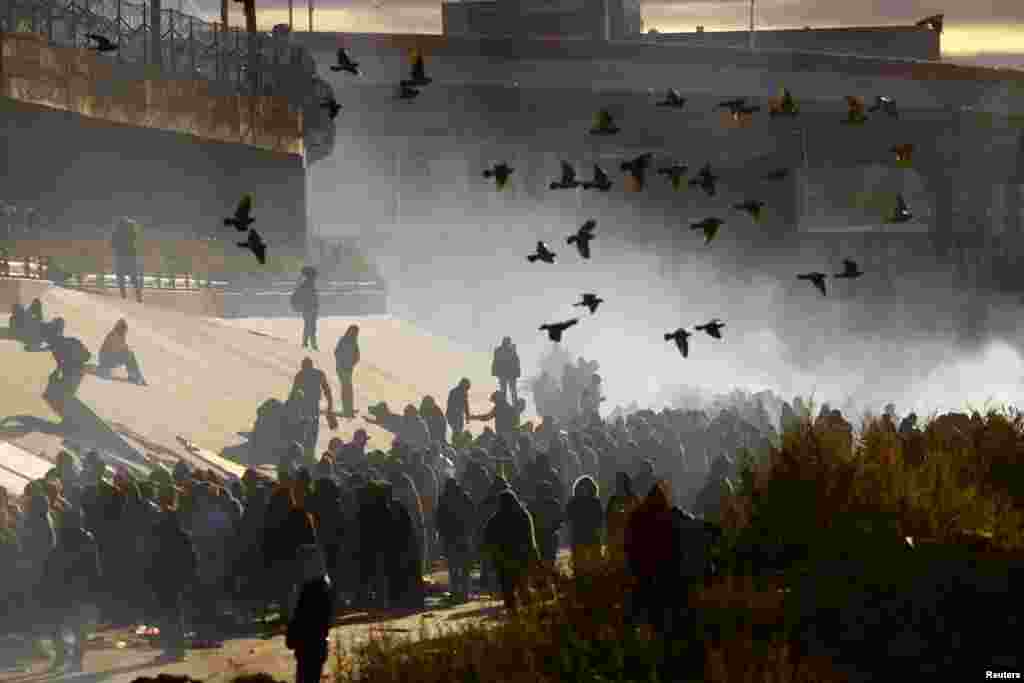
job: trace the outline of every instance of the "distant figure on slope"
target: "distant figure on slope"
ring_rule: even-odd
[[[310,345],[314,350],[318,350],[317,335],[317,323],[319,312],[319,296],[315,286],[316,284],[317,272],[315,268],[307,266],[301,270],[303,278],[291,298],[292,308],[302,315],[304,321],[302,347],[307,349]]]
[[[130,277],[136,294],[136,300],[141,303],[142,299],[142,278],[139,271],[138,256],[138,228],[136,222],[128,218],[121,218],[111,240],[115,258],[115,267],[119,289],[122,299],[127,298],[125,277]]]
[[[342,416],[350,419],[355,417],[354,400],[353,375],[354,369],[360,360],[360,353],[358,341],[359,326],[354,324],[349,326],[344,336],[340,338],[335,349],[336,369],[341,388]]]
[[[499,392],[513,405],[518,401],[517,382],[521,373],[520,362],[516,349],[510,337],[505,336],[502,341],[501,345],[495,349],[492,364],[492,375],[499,380]]]

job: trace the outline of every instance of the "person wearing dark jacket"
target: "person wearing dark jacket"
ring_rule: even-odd
[[[558,534],[565,520],[564,509],[555,492],[555,484],[549,480],[542,480],[536,484],[536,494],[529,508],[534,521],[536,538],[541,559],[552,569],[555,565],[558,546]]]
[[[319,312],[319,295],[316,289],[317,270],[308,266],[302,269],[303,278],[294,295],[294,299],[304,320],[302,347],[307,349],[310,345],[313,350],[318,350],[317,337],[317,323]]]
[[[341,389],[342,417],[355,418],[353,378],[354,369],[360,361],[360,352],[358,342],[359,326],[354,324],[349,326],[344,336],[339,339],[335,351],[336,369]]]
[[[423,398],[419,409],[419,413],[428,426],[431,441],[443,443],[447,443],[447,433],[448,425],[444,414],[432,396],[428,395]]]
[[[265,563],[268,579],[274,588],[281,611],[281,619],[286,622],[291,610],[292,596],[297,580],[295,559],[299,545],[317,544],[317,536],[310,515],[298,506],[294,493],[287,487],[281,486],[272,494],[266,515],[263,546]]]
[[[575,575],[580,575],[593,570],[599,565],[602,557],[602,533],[604,526],[604,514],[598,494],[598,486],[591,476],[585,475],[578,478],[573,486],[573,496],[567,505],[566,516],[569,522],[573,569]]]
[[[128,327],[125,319],[121,318],[115,324],[113,328],[107,335],[99,351],[97,374],[109,378],[111,370],[124,366],[127,371],[130,380],[141,385],[146,385],[135,354],[127,342],[127,335]]]
[[[472,500],[455,479],[448,478],[436,512],[436,524],[448,563],[451,591],[453,599],[458,602],[464,602],[468,599],[470,584],[470,568],[472,561],[472,543],[475,508]]]
[[[286,647],[293,652],[297,662],[296,683],[319,683],[329,650],[328,636],[334,613],[334,594],[321,550],[316,544],[308,544],[299,547],[296,561],[301,574],[301,585],[293,615],[289,621],[286,634]]]
[[[111,241],[115,259],[115,267],[118,285],[122,299],[127,299],[126,286],[126,278],[130,278],[135,291],[137,301],[141,303],[142,299],[142,279],[139,267],[137,242],[139,237],[136,223],[129,218],[120,218]]]
[[[396,541],[391,532],[394,522],[394,514],[392,510],[392,486],[390,482],[379,480],[374,480],[367,483],[358,493],[359,499],[357,517],[359,541],[359,590],[358,601],[367,604],[372,593],[377,605],[386,605],[390,604],[388,573],[396,554]]]
[[[539,561],[532,518],[512,490],[503,490],[498,497],[498,510],[487,523],[484,534],[484,549],[494,562],[505,607],[513,611],[517,610],[521,598],[528,599],[527,581],[531,567]]]
[[[520,360],[517,353],[515,345],[511,342],[511,337],[504,337],[500,346],[495,349],[492,364],[492,375],[499,380],[499,392],[508,402],[514,405],[518,401],[517,382],[521,372]]]
[[[65,511],[64,522],[55,550],[47,556],[40,585],[40,604],[54,615],[56,655],[54,668],[64,666],[70,657],[72,670],[82,671],[87,625],[95,609],[94,605],[101,590],[100,584],[102,573],[98,546],[92,534],[82,528],[82,515],[76,507]]]
[[[500,392],[493,392],[490,398],[495,407],[489,413],[469,418],[479,421],[495,420],[495,433],[500,436],[511,438],[518,432],[521,415],[526,403],[518,399],[515,405],[511,404]]]
[[[57,366],[49,378],[49,383],[47,387],[47,394],[55,398],[61,409],[63,398],[75,396],[84,376],[85,365],[91,357],[89,350],[78,338],[64,336],[65,323],[63,318],[59,317],[54,319],[55,336],[51,342],[51,351]]]
[[[462,378],[456,387],[451,390],[448,397],[446,409],[446,419],[453,432],[453,441],[456,435],[464,431],[467,420],[471,419],[468,395],[472,384],[468,378]]]
[[[185,658],[185,624],[184,597],[187,591],[198,579],[198,555],[190,534],[185,530],[173,495],[167,495],[164,500],[165,511],[161,513],[153,529],[153,540],[146,579],[154,595],[157,609],[161,616],[160,629],[163,653],[162,658],[168,661],[179,661]]]
[[[650,622],[657,632],[664,633],[669,625],[669,610],[665,599],[677,592],[678,568],[681,564],[680,541],[680,526],[671,506],[671,491],[666,481],[658,480],[630,517],[625,530],[625,552],[628,569],[636,584],[632,592],[632,605],[642,612],[646,612]],[[631,619],[636,615],[631,608],[626,615]]]
[[[625,529],[630,517],[641,501],[633,492],[632,482],[628,473],[620,471],[616,475],[616,490],[608,501],[605,513],[605,519],[607,535],[607,550],[609,559],[616,565],[624,566],[625,562],[624,543]]]
[[[425,590],[422,578],[423,560],[423,538],[422,513],[414,483],[408,474],[398,474],[392,481],[392,490],[394,494],[391,505],[392,517],[391,536],[395,549],[389,575],[389,598],[391,606],[403,608],[422,608],[424,604]]]

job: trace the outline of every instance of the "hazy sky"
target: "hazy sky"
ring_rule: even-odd
[[[764,28],[787,28],[862,25],[907,25],[936,12],[945,12],[946,24],[942,40],[943,52],[952,55],[984,52],[1024,54],[1024,0],[831,0],[757,0],[755,8],[756,24]],[[316,30],[351,32],[398,32],[441,33],[441,3],[437,0],[314,0]],[[643,1],[644,26],[662,31],[692,31],[699,24],[709,30],[745,29],[748,23],[749,5],[745,0],[700,0],[688,2],[673,0]],[[257,0],[261,27],[266,28],[287,21],[287,0]],[[307,31],[307,3],[302,0],[294,0],[295,30]],[[191,0],[212,14],[220,12],[218,0]],[[241,5],[231,1],[232,23],[241,23]],[[164,0],[172,7],[176,0]]]

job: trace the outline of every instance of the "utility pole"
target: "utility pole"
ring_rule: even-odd
[[[293,4],[294,0],[288,0],[288,24],[290,32],[294,30],[293,25]]]
[[[750,0],[749,36],[749,47],[752,52],[755,48],[755,34],[754,11],[754,0]]]
[[[314,1],[315,0],[308,0],[309,27],[309,32],[312,33],[314,29],[313,26]]]

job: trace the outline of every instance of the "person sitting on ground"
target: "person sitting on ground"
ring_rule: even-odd
[[[63,336],[65,322],[62,316],[54,319],[55,336],[51,344],[51,351],[56,362],[57,366],[49,378],[48,390],[58,384],[67,396],[75,396],[84,375],[84,367],[91,357],[91,353],[85,345],[77,338]]]
[[[124,366],[128,373],[130,379],[137,384],[145,386],[147,384],[143,377],[135,355],[126,342],[127,324],[124,318],[120,318],[115,324],[113,328],[107,335],[99,352],[97,374],[103,377],[110,377],[111,370]]]

